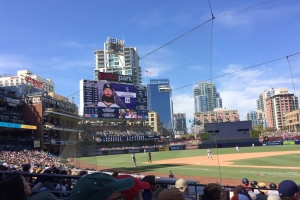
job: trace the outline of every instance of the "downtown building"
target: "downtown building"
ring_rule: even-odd
[[[238,110],[230,110],[222,109],[223,105],[222,104],[222,99],[220,95],[217,91],[216,85],[214,84],[215,83],[202,81],[198,83],[198,85],[193,89],[194,103],[194,120],[198,122],[196,123],[201,126],[205,123],[225,122],[234,121],[239,121],[240,117],[237,111]]]
[[[288,125],[286,119],[286,114],[293,111],[298,109],[299,108],[298,99],[294,94],[289,93],[287,88],[281,88],[276,90],[275,89],[274,95],[267,98],[266,101],[266,110],[268,127],[279,129],[283,127]]]
[[[198,87],[197,85],[193,90],[194,102],[194,111],[195,113],[202,112],[212,111],[216,108],[222,108],[222,99],[217,91],[216,85],[214,83],[210,82],[205,82],[203,81],[198,83]]]
[[[0,87],[11,93],[13,93],[16,97],[20,97],[24,95],[29,95],[42,94],[51,92],[55,92],[55,85],[52,81],[51,79],[46,78],[42,78],[41,76],[33,74],[34,73],[28,70],[18,70],[16,75],[7,75],[9,74],[0,75]]]
[[[196,121],[199,122],[199,120],[201,125],[208,123],[212,123],[231,122],[235,122],[240,121],[240,116],[238,112],[238,110],[228,110],[225,108],[216,108],[212,111],[202,112],[195,113],[194,116]]]
[[[264,128],[268,127],[268,114],[266,110],[266,99],[274,95],[275,93],[275,92],[274,88],[271,88],[264,91],[265,92],[260,93],[256,101],[257,111],[256,109],[257,116],[256,120],[262,120],[263,122],[263,124],[262,124]],[[254,112],[256,111],[252,111],[250,112]]]
[[[71,103],[68,98],[55,93],[55,85],[50,79],[46,79],[34,74],[28,70],[17,70],[17,76],[1,75],[0,82],[1,86],[0,99],[0,129],[2,129],[1,137],[9,138],[6,142],[7,144],[14,145],[15,137],[19,138],[18,140],[26,141],[30,138],[31,147],[35,149],[39,149],[56,154],[60,153],[69,147],[74,149],[78,141],[79,134],[84,132],[83,131],[78,124],[82,119],[82,117],[78,115],[78,108],[74,102],[74,98]],[[18,130],[14,128],[18,126]],[[16,144],[21,145],[21,143],[17,143]]]
[[[245,121],[251,121],[252,125],[252,127],[253,127],[261,125],[265,128],[266,126],[266,120],[263,119],[263,112],[262,114],[261,110],[256,110],[258,111],[251,111],[245,114]]]
[[[173,109],[172,94],[169,79],[150,79],[150,84],[147,84],[148,108],[149,111],[154,111],[158,113],[163,127],[167,129],[172,129],[174,128],[173,117]]]
[[[137,49],[134,47],[125,47],[125,41],[108,37],[104,45],[104,50],[98,50],[94,51],[95,59],[94,80],[98,80],[98,73],[101,72],[117,74],[124,75],[132,76],[134,86],[135,85],[141,85],[142,79],[141,68],[139,64],[139,57]]]
[[[174,134],[187,134],[186,118],[186,114],[184,113],[176,113],[172,116],[174,117],[174,127],[175,125],[174,130]]]

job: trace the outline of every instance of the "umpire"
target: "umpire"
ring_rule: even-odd
[[[137,167],[136,162],[135,152],[134,154],[133,152],[132,157],[132,166]]]
[[[151,152],[149,150],[148,155],[148,164],[149,162],[152,163],[151,156]]]

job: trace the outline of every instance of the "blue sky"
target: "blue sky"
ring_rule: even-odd
[[[26,1],[17,0],[11,1],[0,0],[0,74],[16,74],[16,70],[27,69],[45,78],[50,78],[56,83],[56,93],[66,96],[75,96],[75,102],[79,104],[79,79],[93,79],[94,59],[94,50],[103,49],[103,44],[107,37],[125,39],[125,45],[137,47],[140,58],[191,29],[211,19],[211,15],[208,1],[201,0],[143,1],[138,0],[82,1],[75,0],[71,1],[54,0],[50,1],[40,1],[36,0]],[[273,1],[260,6],[229,14],[227,13],[265,2],[261,0],[248,1],[244,0],[210,0],[211,5],[214,16],[213,25],[212,50],[212,77],[300,52],[300,0],[283,0]],[[210,80],[210,46],[212,22],[207,23],[161,49],[140,60],[143,73],[143,83],[149,82],[149,78],[169,78],[173,89],[174,113],[182,112],[186,113],[188,119],[192,119],[194,109],[192,91],[195,83],[202,80]],[[223,106],[229,109],[238,109],[243,121],[246,111],[255,110],[257,97],[264,89],[286,87],[293,93],[293,87],[287,59],[277,61],[213,80],[217,87],[223,99]],[[295,83],[296,95],[300,95],[300,54],[289,57]],[[144,70],[152,71],[152,75],[145,76]]]

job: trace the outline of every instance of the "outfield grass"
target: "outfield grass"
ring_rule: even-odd
[[[300,171],[292,169],[281,169],[261,168],[258,166],[282,166],[299,167],[300,146],[290,145],[292,146],[273,146],[257,147],[253,148],[249,147],[240,147],[240,153],[270,152],[279,151],[292,151],[299,150],[299,153],[288,155],[272,156],[263,158],[247,159],[234,161],[234,165],[250,165],[257,166],[257,168],[247,168],[243,167],[239,168],[235,167],[215,166],[201,166],[189,165],[167,164],[147,164],[148,157],[147,154],[141,153],[136,154],[138,168],[132,167],[131,154],[126,154],[105,156],[78,158],[75,160],[79,160],[82,162],[104,166],[112,170],[124,170],[137,173],[142,172],[161,173],[168,174],[168,169],[172,169],[174,174],[179,175],[201,176],[218,178],[218,177],[234,179],[241,179],[245,177],[251,180],[270,182],[279,182],[285,179],[292,179],[300,183]],[[176,158],[181,158],[199,156],[206,156],[207,154],[206,149],[199,149],[195,150],[176,151],[156,152],[152,152],[152,160],[155,161]],[[235,148],[222,148],[220,149],[211,149],[212,153],[215,159],[217,154],[236,154]]]

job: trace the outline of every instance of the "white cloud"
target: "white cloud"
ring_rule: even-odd
[[[241,26],[246,27],[250,27],[256,23],[257,21],[270,20],[276,20],[282,17],[282,16],[286,16],[286,12],[290,14],[299,11],[299,6],[287,7],[286,7],[280,6],[282,7],[277,7],[269,9],[263,9],[259,8],[259,7],[243,11],[244,12],[239,12],[232,14],[228,14],[233,11],[223,11],[220,13],[216,15],[216,20],[221,23],[228,27],[236,27]]]
[[[194,106],[194,99],[192,95],[185,94],[181,94],[179,95],[173,95],[173,105],[174,113],[186,113],[187,123],[188,121],[189,120],[193,120]]]
[[[31,63],[26,59],[25,59],[20,55],[10,55],[2,54],[4,55],[0,55],[0,73],[3,74],[7,74],[7,72],[14,73],[16,73],[16,70],[27,69],[31,68],[33,67]]]
[[[228,109],[236,109],[238,110],[242,120],[244,120],[244,114],[250,111],[256,110],[256,100],[259,94],[265,90],[271,88],[277,89],[280,88],[288,88],[290,93],[294,93],[292,81],[290,77],[290,72],[286,70],[281,71],[279,70],[274,70],[275,66],[272,71],[269,68],[261,67],[259,68],[246,70],[230,75],[226,76],[219,80],[217,78],[218,83],[217,87],[223,100],[223,107],[226,107]],[[226,66],[228,67],[222,72],[226,73],[240,69],[244,66],[234,64]],[[298,86],[300,82],[300,79],[294,77],[294,81],[296,92],[300,89]]]

